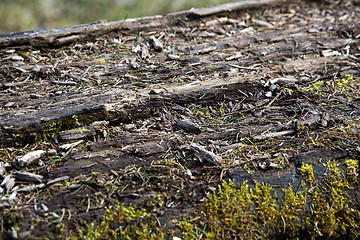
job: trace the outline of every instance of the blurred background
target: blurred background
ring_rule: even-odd
[[[0,0],[0,33],[23,31],[46,28],[56,28],[93,22],[101,20],[114,21],[129,18],[162,14],[189,9],[193,7],[205,7],[233,1],[236,0]]]

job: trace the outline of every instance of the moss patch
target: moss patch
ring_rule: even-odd
[[[155,227],[155,223],[147,223],[151,215],[144,210],[135,209],[132,205],[117,204],[115,206],[107,208],[101,222],[98,226],[94,226],[94,224],[87,225],[85,228],[81,229],[77,235],[73,235],[71,239],[84,239],[88,240],[93,239],[140,239],[163,239],[163,234],[159,228]]]
[[[350,188],[349,181],[341,176],[348,170],[340,167],[340,163],[329,161],[326,165],[327,173],[324,178],[314,179],[312,167],[304,164],[299,170],[306,183],[299,189],[294,190],[290,185],[287,189],[283,189],[283,195],[279,200],[270,185],[255,182],[255,187],[251,189],[245,181],[238,190],[232,182],[223,182],[216,193],[210,194],[199,210],[197,217],[181,221],[177,224],[182,230],[182,238],[187,239],[214,239],[220,237],[224,239],[273,239],[278,238],[285,239],[302,238],[313,239],[322,238],[343,239],[358,239],[360,227],[356,224],[360,219],[360,212],[350,206],[350,201],[346,191]]]

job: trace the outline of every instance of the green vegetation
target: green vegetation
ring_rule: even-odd
[[[310,149],[345,149],[354,146],[354,143],[358,140],[359,117],[354,114],[350,118],[344,119],[338,117],[336,113],[340,111],[348,111],[348,107],[345,103],[353,101],[359,97],[359,81],[360,79],[351,75],[346,75],[341,78],[335,77],[332,79],[325,81],[318,81],[299,88],[299,94],[304,96],[307,100],[321,102],[321,106],[319,109],[321,112],[321,119],[311,122],[308,124],[297,126],[297,136],[302,136],[306,138],[303,142],[303,147],[307,147]]]
[[[96,110],[50,122],[42,122],[41,131],[34,134],[32,129],[12,134],[15,144],[25,148],[0,148],[0,158],[6,165],[5,171],[10,174],[19,156],[34,149],[52,150],[55,154],[45,156],[35,164],[27,166],[23,170],[43,175],[47,182],[66,173],[71,177],[62,183],[58,182],[30,192],[18,193],[16,202],[4,217],[4,229],[9,235],[12,228],[21,236],[26,231],[33,234],[53,234],[49,239],[59,236],[76,239],[170,239],[174,235],[187,239],[359,239],[360,208],[351,201],[359,191],[351,189],[358,178],[358,145],[360,128],[358,107],[359,77],[347,75],[337,78],[329,73],[322,75],[314,70],[314,76],[302,78],[296,83],[277,88],[271,98],[262,98],[265,88],[247,85],[240,88],[242,92],[233,97],[224,95],[224,101],[179,102],[181,107],[187,108],[185,112],[170,102],[147,113],[131,114],[132,99],[124,110],[114,105],[114,111]],[[142,84],[150,87],[152,83],[162,84],[171,82],[182,84],[188,81],[208,79],[215,74],[222,78],[222,68],[213,64],[170,78],[166,71],[181,73],[185,62],[159,64],[165,71],[124,71],[112,72],[121,58],[137,56],[131,50],[134,45],[142,46],[153,32],[141,32],[122,42],[116,43],[101,36],[94,42],[83,43],[50,50],[16,49],[16,53],[29,60],[34,55],[39,65],[53,66],[47,74],[19,71],[10,59],[5,60],[2,75],[10,82],[28,81],[48,92],[48,83],[59,92],[51,90],[52,95],[76,100],[75,92],[86,92],[88,87],[109,90],[108,84],[117,89],[141,89]],[[172,6],[182,3],[184,10],[206,0],[192,1],[187,0],[161,1],[132,0],[78,1],[33,1],[37,7],[26,6],[27,1],[6,1],[5,19],[13,13],[20,28],[29,23],[28,29],[38,27],[58,27],[103,19],[115,20],[178,10]],[[173,131],[171,116],[165,112],[170,111],[180,120],[184,114],[200,126],[205,134],[198,136]],[[223,158],[221,164],[214,166],[198,162],[189,147],[194,142],[208,146],[211,151]],[[73,150],[59,147],[65,143],[64,133],[86,133],[88,125],[95,121],[109,120],[107,124],[99,122],[93,125],[96,133]],[[190,51],[180,47],[188,43],[176,38],[184,35],[170,28],[165,34],[173,34],[175,41],[162,39],[169,52],[179,53],[184,58],[191,57]],[[256,140],[255,136],[296,128],[296,136]],[[56,80],[69,79],[67,74],[70,70],[74,76],[85,78],[72,86],[57,85],[49,82],[49,74]],[[281,187],[266,184],[276,178],[291,182]],[[225,179],[243,180],[246,172],[258,182],[233,182]],[[292,157],[303,155],[304,164],[295,167]],[[227,56],[233,49],[217,49],[216,55]],[[200,23],[190,24],[184,21],[184,26],[201,31]],[[231,33],[236,27],[226,23],[223,30]],[[34,14],[22,14],[22,4]],[[335,157],[338,148],[341,160],[327,161]],[[15,14],[8,10],[16,6],[20,12]],[[267,11],[265,19],[277,24],[277,18],[267,18]],[[285,19],[297,20],[284,11]],[[32,185],[18,181],[16,187]],[[265,131],[251,131],[258,127],[266,127]],[[147,139],[159,145],[154,148],[152,143],[147,146]],[[277,71],[270,71],[269,78],[275,77]],[[302,14],[294,11],[295,16],[303,20]],[[244,23],[254,27],[249,20],[244,17]],[[303,50],[298,53],[293,48],[295,60]],[[135,8],[138,12],[130,14],[130,7]],[[176,218],[176,227],[168,222]],[[65,234],[56,234],[47,226]],[[323,154],[317,150],[332,150]],[[284,172],[272,172],[283,167]],[[210,38],[204,42],[214,45]],[[156,11],[150,13],[151,7],[155,7]],[[249,70],[254,67],[249,61]],[[253,52],[264,63],[259,54]],[[180,216],[183,212],[191,215]],[[208,3],[217,4],[221,0]],[[238,171],[241,177],[235,178]],[[37,13],[46,10],[46,14]],[[48,9],[56,9],[55,13]]]
[[[358,239],[360,227],[356,224],[360,219],[360,212],[349,206],[350,202],[346,190],[350,189],[349,182],[341,176],[346,169],[339,168],[339,164],[335,161],[330,161],[326,164],[327,174],[325,178],[316,180],[313,179],[314,174],[311,166],[305,165],[298,169],[307,182],[313,181],[314,187],[309,188],[309,184],[301,186],[301,191],[294,192],[291,186],[283,190],[284,194],[279,202],[277,196],[270,185],[255,183],[255,187],[250,189],[245,181],[238,190],[232,182],[223,182],[216,193],[210,194],[205,202],[200,208],[197,218],[181,220],[178,225],[182,230],[184,239],[214,239],[220,237],[224,239],[266,239],[279,237],[285,239],[292,239],[306,236],[311,239],[322,237],[336,239],[342,239],[346,236],[350,239]]]
[[[312,166],[307,164],[302,163],[302,166],[298,169],[300,173],[306,182],[311,186],[312,186],[314,179],[314,172]]]
[[[347,190],[351,189],[351,184],[343,175],[349,176],[349,172],[356,174],[356,167],[357,161],[350,159],[339,162],[333,160],[326,163],[326,173],[323,178],[314,178],[314,172],[311,165],[303,164],[298,170],[300,175],[307,182],[295,188],[289,184],[288,188],[282,190],[282,196],[277,196],[272,186],[267,184],[255,182],[253,188],[245,181],[238,189],[232,181],[227,182],[223,181],[216,192],[209,194],[204,203],[200,204],[196,216],[187,217],[176,223],[181,231],[183,239],[273,239],[277,238],[286,239],[298,239],[302,237],[309,239],[315,239],[321,237],[327,239],[356,239],[360,236],[358,223],[360,219],[360,212],[351,207]],[[164,233],[156,225],[156,221],[151,218],[151,214],[143,210],[135,208],[131,205],[119,204],[112,207],[107,208],[101,222],[97,227],[91,224],[82,229],[73,239],[164,239]]]
[[[87,240],[98,239],[163,239],[163,234],[160,229],[154,226],[154,223],[148,224],[143,222],[149,219],[151,214],[146,212],[145,210],[136,210],[132,205],[126,206],[123,204],[119,205],[119,204],[112,207],[106,209],[105,214],[102,221],[99,225],[95,227],[93,223],[89,225],[83,230],[80,229],[78,235],[72,237],[72,239],[85,239]]]
[[[359,236],[359,226],[356,224],[359,220],[360,212],[350,207],[349,206],[350,201],[346,193],[346,190],[350,189],[349,183],[342,178],[342,171],[339,170],[338,165],[335,161],[330,161],[326,163],[327,171],[327,177],[320,182],[318,182],[316,187],[310,191],[310,203],[309,208],[310,212],[305,216],[304,220],[305,228],[311,235],[316,236],[315,235],[335,238],[339,238],[341,236],[347,236],[351,239],[357,239]]]
[[[346,75],[344,78],[340,79],[336,79],[335,81],[335,85],[336,85],[335,89],[341,93],[343,93],[347,94],[351,90],[354,83],[353,84],[354,79],[352,75]]]
[[[358,160],[350,159],[346,159],[344,163],[345,165],[345,173],[348,181],[351,182],[357,182],[358,173],[357,172]]]
[[[40,28],[44,28],[63,27],[71,25],[82,24],[102,20],[113,21],[136,17],[147,16],[158,14],[163,14],[192,8],[193,7],[202,7],[214,5],[231,1],[229,0],[178,0],[174,1],[160,0],[155,0],[151,1],[145,0],[126,0],[122,1],[116,0],[79,0],[75,1],[67,0],[58,1],[54,0],[35,0],[31,1],[23,0],[6,0],[0,2],[0,9],[2,9],[2,13],[0,17],[1,25],[0,32],[9,32],[30,30]]]
[[[319,98],[328,98],[333,95],[337,94],[341,94],[348,99],[352,99],[353,98],[358,97],[358,90],[356,86],[356,82],[359,79],[355,79],[352,75],[346,75],[342,78],[335,78],[331,80],[326,82],[322,81],[317,81],[313,83],[308,86],[301,89],[303,92],[307,92],[314,93],[314,97],[315,96]]]

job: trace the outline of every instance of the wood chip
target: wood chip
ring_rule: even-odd
[[[201,133],[201,129],[194,124],[194,123],[187,119],[182,119],[184,120],[175,120],[173,123],[173,127],[176,129],[180,129],[184,131],[185,132],[197,134],[199,134]]]
[[[206,150],[204,146],[201,146],[195,143],[193,143],[190,147],[190,149],[196,153],[196,158],[198,158],[200,162],[207,162],[212,164],[217,165],[221,162],[222,158],[219,156],[218,156],[212,152]]]
[[[341,56],[341,53],[339,51],[335,51],[330,49],[325,50],[321,51],[321,53],[324,57],[337,56]]]
[[[271,138],[279,137],[282,136],[293,135],[297,132],[296,131],[295,129],[292,129],[288,130],[276,132],[273,132],[260,135],[254,136],[253,139],[255,141],[262,141]]]
[[[133,69],[136,69],[140,67],[140,66],[137,62],[136,58],[135,57],[130,59],[130,64]]]
[[[161,52],[163,50],[163,46],[162,42],[161,42],[153,36],[151,36],[150,39],[150,43],[152,47],[153,47],[155,51]]]
[[[147,46],[143,45],[141,48],[141,53],[140,57],[145,60],[145,59],[150,58],[150,54],[148,49]]]
[[[286,76],[278,78],[273,79],[269,81],[272,84],[276,84],[274,83],[282,85],[293,84],[297,82],[297,79],[293,76],[290,75]]]
[[[172,60],[177,60],[181,57],[178,55],[172,54],[168,54],[167,57],[167,59]]]
[[[16,180],[21,181],[29,182],[42,183],[43,176],[27,172],[23,171],[17,171],[13,174]]]
[[[15,61],[22,61],[25,59],[23,57],[16,55],[15,55],[11,57],[10,60]]]
[[[0,162],[0,176],[3,176],[5,173],[5,164],[2,162]]]
[[[18,159],[18,161],[22,166],[27,165],[33,162],[34,161],[39,159],[46,154],[46,151],[42,150],[38,150],[30,152],[23,156]]]
[[[66,144],[64,144],[60,146],[59,145],[59,150],[64,151],[70,150],[70,149],[75,147],[82,143],[84,141],[82,140],[72,143]]]
[[[15,183],[15,179],[10,176],[12,175],[7,175],[9,176],[6,176],[3,180],[1,184],[1,186],[5,186],[5,187],[8,192],[14,187]]]
[[[268,22],[266,21],[256,19],[252,19],[252,22],[257,25],[260,26],[264,26],[270,28],[274,28],[274,26]]]
[[[18,189],[17,192],[29,192],[33,191],[37,189],[44,188],[45,186],[45,184],[38,184],[36,185],[32,185],[21,188]]]
[[[63,177],[56,178],[48,181],[46,184],[48,186],[58,182],[64,181],[69,179],[69,176],[61,176]]]
[[[0,204],[0,208],[11,207],[11,204],[7,201],[1,201]]]

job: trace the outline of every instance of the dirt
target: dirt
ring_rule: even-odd
[[[280,196],[282,188],[290,183],[295,189],[301,182],[297,168],[303,163],[315,163],[316,178],[325,175],[323,163],[333,159],[359,159],[360,5],[355,1],[286,2],[281,6],[220,12],[196,18],[175,18],[162,26],[120,29],[57,46],[44,47],[28,44],[1,45],[0,142],[1,175],[13,177],[18,170],[43,176],[39,183],[16,178],[14,186],[6,188],[5,180],[2,186],[1,236],[5,238],[52,239],[68,238],[86,223],[100,223],[106,207],[120,202],[146,209],[156,217],[158,226],[166,233],[173,229],[172,235],[180,236],[175,223],[184,216],[193,215],[197,208],[223,180],[233,180],[238,187],[242,182],[255,180],[273,185]],[[359,210],[359,184],[355,183],[349,193],[354,208]],[[45,150],[44,155],[24,164],[19,159],[26,154],[36,150]],[[48,182],[60,177],[66,177],[55,183]],[[158,47],[151,37],[162,43]],[[33,185],[31,190],[18,190]],[[66,148],[68,143],[78,143]],[[200,148],[192,147],[195,142]]]

